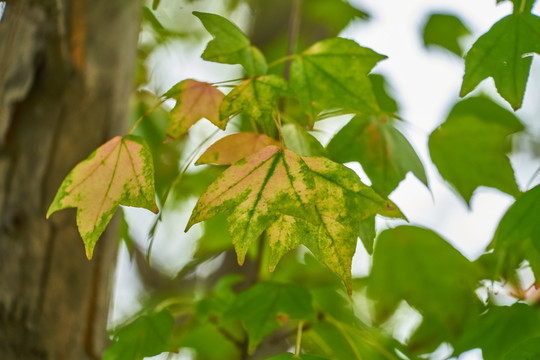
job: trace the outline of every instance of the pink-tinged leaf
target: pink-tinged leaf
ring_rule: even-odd
[[[196,162],[195,165],[205,164],[228,165],[234,164],[239,160],[247,157],[257,152],[268,145],[272,145],[279,146],[279,142],[271,138],[266,135],[248,132],[243,132],[227,136],[217,141],[206,150]]]
[[[205,118],[221,129],[225,129],[229,118],[220,118],[219,110],[224,94],[214,86],[210,84],[190,79],[182,81],[169,90],[165,95],[177,100],[176,106],[171,111],[171,117],[167,131],[169,135],[176,138],[186,133],[192,125],[196,123],[199,119]]]
[[[356,247],[361,221],[376,214],[401,217],[401,213],[394,204],[382,198],[369,187],[363,184],[353,170],[322,157],[301,157],[291,151],[274,146],[267,146],[256,153],[236,163],[223,172],[208,188],[196,205],[187,226],[186,231],[193,225],[223,212],[228,213],[228,228],[241,265],[246,253],[254,241],[266,231],[270,249],[269,268],[273,270],[283,255],[300,244],[307,246],[317,258],[342,278],[349,291],[351,291],[351,263]]]
[[[117,136],[100,147],[85,160],[78,164],[66,177],[60,187],[47,213],[47,218],[53,213],[59,210],[73,207],[77,207],[77,226],[85,245],[87,258],[92,257],[94,247],[119,205],[142,207],[157,213],[158,209],[155,202],[154,173],[152,158],[148,147],[142,138],[129,135],[125,137]]]

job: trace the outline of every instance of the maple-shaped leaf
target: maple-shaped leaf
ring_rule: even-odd
[[[462,46],[459,44],[459,40],[463,37],[470,34],[469,30],[458,17],[448,14],[433,13],[429,15],[429,17],[424,27],[423,34],[424,46],[429,47],[434,46],[443,48],[461,57],[463,53]]]
[[[297,96],[301,104],[311,117],[313,123],[317,118],[317,114],[324,110],[339,108],[347,112],[354,112],[373,113],[379,110],[375,96],[372,90],[371,83],[367,75],[375,65],[386,57],[360,45],[352,40],[341,38],[332,38],[318,42],[294,58],[291,65],[291,87]]]
[[[322,157],[301,157],[291,151],[274,146],[268,146],[251,156],[238,162],[226,170],[208,188],[196,205],[187,226],[186,231],[194,224],[224,212],[228,213],[228,226],[238,257],[238,262],[242,264],[247,251],[253,242],[266,230],[271,252],[269,265],[272,270],[283,254],[301,244],[306,245],[317,258],[343,279],[349,290],[351,285],[351,261],[355,251],[359,229],[359,221],[377,213],[390,216],[401,216],[399,210],[390,202],[383,199],[370,188],[363,184],[353,170]]]
[[[465,96],[475,88],[485,78],[492,77],[499,93],[504,99],[508,101],[514,110],[521,107],[532,61],[532,53],[540,54],[540,17],[529,13],[522,13],[507,16],[500,20],[486,33],[477,40],[466,55],[465,70],[460,95]]]
[[[372,182],[372,187],[383,196],[388,196],[405,177],[408,172],[412,173],[428,187],[427,178],[421,161],[408,140],[393,126],[394,118],[359,115],[354,118],[334,136],[328,145],[327,149],[332,159],[341,162],[358,161]]]
[[[170,113],[170,119],[167,130],[168,135],[176,138],[186,133],[192,125],[196,123],[199,119],[205,118],[221,129],[225,129],[228,121],[228,117],[220,118],[219,108],[225,95],[213,85],[191,79],[187,79],[180,82],[172,87],[164,96],[176,99],[177,103]]]
[[[225,18],[215,14],[199,12],[193,12],[194,15],[200,19],[206,29],[214,38],[208,43],[206,48],[202,55],[203,59],[209,61],[228,64],[241,64],[244,68],[248,76],[254,76],[266,74],[267,68],[267,63],[262,53],[256,47],[252,46],[246,35],[234,24]]]
[[[72,207],[77,207],[77,226],[85,245],[87,258],[91,258],[96,243],[110,221],[118,206],[122,205],[146,208],[154,212],[158,210],[155,202],[154,175],[153,163],[150,151],[144,140],[139,137],[130,135],[123,137],[117,136],[101,146],[90,155],[87,159],[76,165],[63,181],[47,213],[47,218],[53,213],[59,210]]]
[[[514,196],[518,195],[519,191],[509,159],[506,155],[511,149],[510,135],[523,130],[523,126],[515,115],[487,98],[479,97],[471,97],[456,104],[443,124],[430,135],[429,142],[429,148],[432,160],[437,167],[441,175],[456,188],[460,195],[469,203],[475,189],[479,186],[486,186],[493,187]]]
[[[277,329],[290,319],[311,321],[315,320],[315,312],[312,305],[312,298],[310,293],[304,288],[298,285],[290,283],[283,283],[266,282],[257,284],[236,296],[232,304],[225,314],[225,321],[232,320],[242,320],[249,337],[249,352],[251,353],[265,336],[269,335],[273,331]]]
[[[279,146],[279,142],[276,140],[266,135],[248,132],[242,132],[229,135],[217,141],[208,148],[199,158],[195,163],[196,165],[205,164],[228,165],[233,164],[239,160],[249,156],[257,152],[268,145],[272,145]]]
[[[284,78],[275,75],[267,75],[246,79],[230,91],[222,101],[220,109],[220,117],[225,118],[236,115],[240,113],[244,113],[254,120],[257,120],[266,114],[271,114],[276,105],[276,100],[281,96],[288,94],[288,85]]]

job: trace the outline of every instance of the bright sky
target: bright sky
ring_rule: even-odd
[[[424,163],[428,174],[431,192],[410,174],[390,197],[402,210],[412,223],[434,229],[471,260],[480,255],[492,238],[496,225],[508,207],[514,201],[511,197],[493,189],[480,188],[473,197],[470,209],[440,177],[429,159],[427,148],[427,137],[443,120],[457,99],[464,67],[463,60],[443,51],[427,51],[422,47],[421,28],[429,12],[447,12],[459,16],[474,34],[465,45],[467,49],[477,37],[488,30],[495,22],[512,11],[511,2],[495,6],[496,0],[390,0],[382,1],[350,0],[373,15],[372,21],[353,23],[341,34],[390,57],[375,68],[375,72],[385,74],[401,107],[401,116],[408,123],[401,129],[413,144]],[[209,81],[215,81],[235,78],[225,71],[223,65],[204,62],[199,57],[205,45],[200,44],[189,50],[170,46],[154,57],[150,63],[154,71],[154,87],[157,92],[162,92],[175,83],[189,77]],[[155,256],[158,262],[173,264],[167,270],[173,273],[189,260],[191,253],[174,234],[182,233],[188,215],[184,209],[171,215],[171,221],[165,221],[160,238],[154,247]],[[512,156],[513,167],[518,171],[518,182],[522,190],[540,181],[539,177],[529,183],[534,172],[540,165],[540,161],[531,159],[523,155]],[[136,285],[122,291],[124,297],[136,297],[140,290],[126,257],[122,252],[116,284],[128,282]],[[526,123],[531,123],[532,115],[540,111],[532,99],[540,95],[540,86],[532,82],[528,87],[523,108],[518,113]],[[320,139],[325,143],[345,122],[328,120],[318,124],[323,134]],[[366,274],[369,267],[365,252],[359,248],[353,267],[353,273],[357,275]],[[114,302],[118,305],[112,317],[118,319],[130,311],[129,306],[118,298]],[[214,128],[203,125],[193,128],[194,139],[204,138]],[[471,360],[482,359],[478,350],[461,356],[459,360]],[[534,60],[531,79],[540,79],[538,60]],[[493,93],[492,80],[487,80],[481,87],[484,91]],[[540,125],[530,125],[536,134],[540,134]],[[193,236],[199,231],[195,228],[187,236]],[[361,172],[360,166],[352,164],[352,168]],[[539,13],[537,5],[534,12]]]

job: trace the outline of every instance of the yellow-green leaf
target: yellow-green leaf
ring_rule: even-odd
[[[361,46],[352,40],[341,38],[332,38],[318,42],[302,53],[296,56],[291,65],[291,87],[297,96],[300,102],[313,121],[317,119],[317,114],[324,110],[339,108],[349,112],[373,113],[379,110],[376,99],[373,93],[370,81],[367,75],[378,62],[386,57],[370,49]]]
[[[220,117],[225,118],[236,115],[240,113],[244,113],[254,120],[260,119],[263,115],[272,113],[276,105],[276,101],[279,97],[287,94],[288,88],[287,82],[282,78],[276,75],[266,75],[247,79],[238,85],[224,98],[220,108]]]
[[[389,216],[402,216],[395,205],[383,199],[367,186],[362,184],[356,173],[344,166],[321,157],[302,157],[290,151],[274,146],[268,146],[251,156],[234,164],[212,183],[198,201],[188,223],[186,231],[194,224],[224,212],[228,213],[228,227],[241,265],[251,244],[265,231],[271,250],[269,267],[272,271],[283,254],[301,244],[306,245],[318,259],[341,277],[350,291],[351,281],[351,261],[355,251],[360,228],[360,221],[377,213]]]
[[[72,207],[77,207],[77,226],[85,245],[87,258],[91,258],[96,243],[108,224],[119,205],[142,207],[157,213],[157,206],[155,202],[154,173],[152,158],[148,147],[142,138],[129,135],[125,137],[117,136],[100,147],[85,160],[78,164],[66,177],[60,187],[47,213],[47,217],[59,210]]]
[[[227,136],[217,141],[204,152],[195,163],[196,165],[205,164],[228,165],[234,164],[237,161],[255,153],[268,145],[273,145],[278,146],[279,142],[274,139],[262,134],[247,132],[242,132]]]
[[[225,129],[228,121],[228,117],[220,117],[219,109],[225,95],[213,85],[190,79],[186,79],[177,84],[166,93],[165,96],[173,98],[177,100],[176,106],[171,110],[171,118],[168,125],[167,133],[171,136],[176,138],[186,133],[192,125],[196,123],[199,119],[205,118],[221,129]]]

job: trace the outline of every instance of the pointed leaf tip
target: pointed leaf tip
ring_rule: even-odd
[[[95,245],[111,219],[119,205],[141,207],[153,211],[158,207],[155,201],[154,178],[154,170],[150,151],[144,140],[139,137],[129,135],[125,137],[117,136],[101,146],[86,159],[77,165],[66,177],[60,187],[49,209],[47,216],[58,210],[73,207],[77,208],[77,224],[79,232],[85,244],[86,256],[91,259]]]

